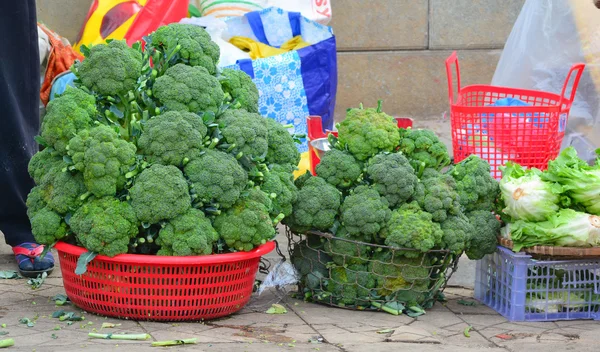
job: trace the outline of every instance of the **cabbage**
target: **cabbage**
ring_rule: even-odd
[[[524,247],[531,247],[537,245],[559,246],[570,247],[585,247],[600,246],[600,216],[593,215],[569,209],[562,209],[556,214],[552,216],[546,221],[537,223],[522,221],[518,221],[510,225],[511,233],[511,239],[513,242],[513,250],[518,251]]]
[[[557,183],[544,181],[541,177],[541,171],[534,169],[525,170],[520,165],[509,162],[502,169],[503,176],[500,183],[501,196],[505,206],[503,212],[514,220],[537,221],[544,221],[559,210],[560,195],[562,191],[562,187]]]

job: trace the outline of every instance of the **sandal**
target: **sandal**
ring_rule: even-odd
[[[18,268],[21,275],[28,278],[36,278],[44,273],[44,272],[50,275],[54,268],[54,258],[51,252],[49,251],[45,254],[44,259],[40,257],[44,250],[44,246],[39,244],[26,242],[12,248],[18,265]]]

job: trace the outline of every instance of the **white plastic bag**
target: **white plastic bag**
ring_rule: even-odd
[[[600,147],[600,141],[597,137],[600,133],[600,101],[598,91],[600,91],[600,12],[590,0],[527,0],[523,7],[508,39],[492,80],[492,85],[548,91],[559,94],[569,70],[574,63],[584,62],[586,67],[578,88],[576,96],[570,111],[568,127],[563,143],[563,147],[573,144],[582,158],[590,160],[595,158],[594,149]]]

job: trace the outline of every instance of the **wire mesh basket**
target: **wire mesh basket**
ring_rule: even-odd
[[[305,299],[315,302],[348,309],[385,311],[396,315],[403,313],[418,315],[423,313],[422,309],[431,308],[436,301],[443,300],[443,292],[452,274],[456,271],[460,255],[446,250],[431,250],[424,253],[414,249],[398,248],[356,241],[319,232],[309,232],[305,234],[297,234],[287,229],[289,256],[300,276],[299,292]]]

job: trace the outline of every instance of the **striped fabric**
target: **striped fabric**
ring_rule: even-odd
[[[267,0],[195,0],[197,6],[203,16],[213,16],[219,18],[224,18],[238,16],[242,16],[248,12],[260,10],[267,7]]]

